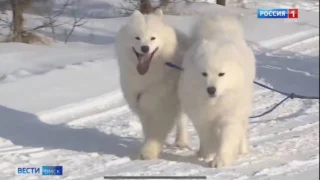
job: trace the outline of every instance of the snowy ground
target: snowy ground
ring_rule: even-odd
[[[251,120],[249,134],[251,153],[240,158],[232,167],[223,169],[212,169],[207,167],[205,163],[197,161],[193,156],[194,152],[178,150],[171,146],[173,135],[168,138],[168,143],[159,161],[148,161],[132,160],[141,145],[141,128],[138,119],[131,113],[123,99],[118,82],[118,69],[113,49],[114,36],[120,26],[127,21],[125,17],[114,19],[92,19],[84,26],[78,29],[67,46],[61,43],[51,46],[28,45],[13,43],[0,44],[0,179],[49,179],[38,176],[15,176],[15,167],[51,165],[62,165],[64,169],[63,179],[101,179],[106,175],[204,175],[211,179],[309,179],[319,179],[319,100],[289,100],[272,113],[266,116]],[[257,80],[283,91],[315,96],[319,95],[319,28],[318,1],[309,1],[299,3],[309,4],[308,8],[299,11],[300,18],[296,21],[282,20],[265,20],[256,18],[255,9],[241,9],[212,6],[198,4],[192,7],[178,9],[182,14],[191,15],[203,13],[212,15],[222,13],[238,15],[246,31],[246,38],[256,53],[258,74]],[[284,97],[257,87],[255,94],[255,109],[253,114],[259,114]],[[165,21],[187,32],[194,21],[192,16],[167,16]],[[198,140],[191,123],[189,129],[194,151],[198,146]],[[313,10],[312,4],[318,7]]]

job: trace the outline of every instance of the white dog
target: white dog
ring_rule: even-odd
[[[144,146],[141,150],[140,155],[140,159],[157,159],[167,136],[176,121],[178,123],[176,143],[181,147],[188,147],[188,142],[186,126],[187,120],[181,111],[181,107],[178,100],[177,93],[177,87],[180,76],[180,72],[164,65],[166,61],[181,65],[183,59],[183,55],[187,48],[187,37],[164,23],[162,11],[158,9],[155,13],[147,15],[142,15],[140,11],[135,11],[129,18],[129,22],[121,28],[116,37],[116,50],[120,72],[120,83],[125,98],[131,110],[138,115],[142,124],[145,138]]]
[[[214,160],[210,162],[212,167],[222,167],[231,165],[236,159],[238,154],[243,154],[248,152],[247,130],[248,123],[248,119],[251,113],[253,94],[253,82],[255,75],[255,58],[252,51],[246,44],[241,27],[236,20],[230,17],[219,18],[203,20],[196,24],[192,34],[193,45],[186,54],[183,64],[184,71],[179,84],[179,97],[183,108],[192,121],[200,137],[200,148],[198,153],[200,157],[209,158],[215,155]]]

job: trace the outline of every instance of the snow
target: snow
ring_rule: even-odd
[[[113,48],[114,36],[122,24],[126,22],[127,18],[107,18],[95,17],[82,27],[78,28],[68,44],[62,43],[64,30],[70,28],[66,25],[57,29],[58,43],[50,46],[30,45],[15,43],[0,43],[0,179],[45,179],[40,176],[15,176],[15,168],[48,165],[63,165],[65,175],[49,179],[101,179],[107,175],[176,175],[205,176],[209,179],[288,179],[292,180],[305,179],[319,179],[319,101],[294,99],[288,101],[271,113],[260,118],[250,120],[249,136],[250,144],[250,154],[241,157],[231,168],[213,169],[207,167],[207,163],[198,160],[193,156],[198,146],[198,139],[192,124],[188,124],[193,151],[179,150],[172,146],[174,135],[170,135],[160,159],[155,161],[142,161],[134,159],[142,143],[141,126],[136,116],[132,114],[124,100],[118,82],[118,68]],[[230,14],[236,15],[244,26],[247,40],[255,52],[257,60],[257,81],[261,82],[282,91],[314,96],[319,95],[319,1],[307,0],[303,1],[293,0],[280,1],[245,1],[246,8],[233,6],[223,7],[205,3],[199,3],[189,6],[179,3],[175,4],[176,12],[182,16],[167,15],[165,19],[168,23],[186,32],[195,21],[195,16],[203,15]],[[299,7],[299,20],[256,19],[256,7],[281,7],[294,4]],[[254,115],[265,111],[285,97],[256,86]],[[94,4],[106,2],[102,0],[94,0],[89,9],[102,8]],[[38,24],[36,18],[28,23]],[[49,34],[49,30],[45,30],[41,33]],[[34,19],[34,14],[27,16]],[[66,20],[70,17],[62,17]]]

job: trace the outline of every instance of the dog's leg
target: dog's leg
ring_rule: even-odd
[[[174,124],[175,123],[174,118],[166,116],[154,116],[147,119],[142,119],[143,130],[144,132],[145,142],[140,152],[140,159],[146,160],[150,160],[157,159],[162,149],[163,144],[169,132],[171,131]]]
[[[157,159],[162,149],[165,140],[167,136],[172,129],[177,119],[180,116],[181,110],[178,99],[176,95],[175,89],[167,85],[167,84],[163,85],[159,84],[159,85],[153,87],[144,92],[140,98],[139,105],[141,109],[143,116],[139,116],[141,120],[143,128],[145,140],[145,143],[141,151],[141,159]]]
[[[160,140],[158,139],[147,138],[141,150],[140,151],[139,155],[139,159],[144,160],[153,160],[158,159],[158,157],[162,149],[162,144]]]
[[[198,158],[202,159],[206,161],[211,159],[215,156],[214,145],[215,147],[214,129],[211,128],[207,123],[205,124],[201,124],[201,126],[196,126],[197,132],[199,136],[200,142],[200,146],[197,154]]]
[[[243,124],[238,123],[238,124],[229,123],[225,125],[221,128],[221,130],[219,140],[220,140],[218,149],[217,150],[217,154],[215,158],[211,163],[211,167],[222,168],[220,167],[230,166],[236,159],[239,152],[239,148],[240,142],[242,138],[243,130],[244,129]]]
[[[176,135],[175,144],[178,148],[183,149],[187,149],[192,150],[192,149],[189,144],[189,140],[188,127],[188,116],[186,114],[182,113],[181,114],[176,123]]]
[[[247,132],[248,134],[248,120],[245,120],[244,125],[244,129],[243,134],[240,145],[239,150],[239,154],[242,154],[243,155],[248,153],[249,151],[249,146]]]
[[[248,153],[249,152],[249,148],[248,141],[246,134],[245,133],[242,137],[239,149],[239,153],[240,155],[244,155]]]

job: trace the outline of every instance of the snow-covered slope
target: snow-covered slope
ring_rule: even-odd
[[[212,179],[319,179],[319,100],[289,100],[273,112],[263,117],[251,120],[249,134],[251,154],[241,157],[232,167],[223,169],[209,169],[206,163],[198,161],[193,155],[198,146],[198,139],[192,125],[188,125],[194,151],[180,151],[171,146],[173,135],[168,138],[168,143],[160,159],[156,161],[142,161],[133,159],[141,145],[141,127],[138,120],[127,107],[119,88],[118,69],[113,49],[114,35],[122,24],[126,22],[126,18],[115,19],[91,19],[87,24],[76,31],[71,43],[48,46],[27,45],[15,43],[0,44],[0,179],[46,179],[40,176],[15,176],[15,167],[51,165],[63,165],[64,175],[55,179],[101,179],[106,175],[204,175]],[[309,95],[319,95],[319,15],[315,12],[300,10],[300,20],[294,21],[257,19],[254,9],[223,8],[213,5],[209,8],[197,5],[195,7],[183,10],[185,14],[194,16],[166,16],[166,21],[178,28],[187,32],[194,21],[195,12],[202,8],[202,13],[213,15],[217,13],[231,13],[238,16],[245,28],[247,40],[256,53],[258,73],[257,80],[283,91]],[[284,97],[261,88],[257,87],[255,93],[255,109],[253,114],[259,114]],[[87,38],[91,34],[93,38]]]

